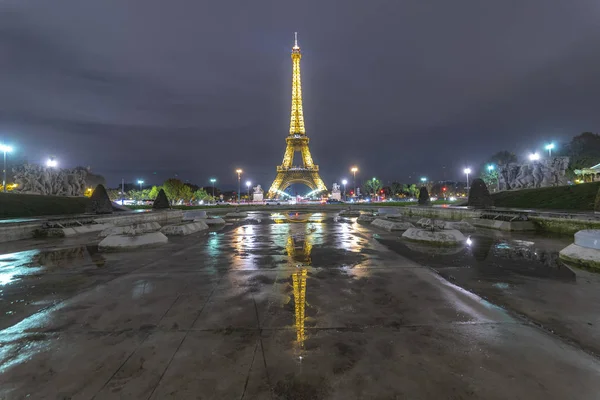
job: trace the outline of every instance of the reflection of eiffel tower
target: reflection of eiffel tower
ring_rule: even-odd
[[[303,268],[300,272],[293,273],[292,277],[293,281],[293,289],[295,304],[295,323],[297,334],[297,342],[301,344],[305,341],[305,334],[304,327],[305,323],[306,285],[307,269]]]
[[[302,267],[299,271],[292,274],[294,302],[295,302],[295,325],[297,333],[297,342],[302,346],[305,340],[305,314],[306,298],[307,276],[307,269]],[[286,248],[289,257],[297,261],[302,261],[305,265],[311,263],[311,258],[312,244],[306,236],[302,242],[302,247],[298,246],[294,237],[290,235],[287,241]]]
[[[313,191],[323,191],[327,190],[324,183],[319,175],[319,167],[314,164],[308,145],[309,141],[308,137],[306,136],[303,115],[301,81],[300,66],[300,60],[302,56],[298,45],[296,36],[295,44],[292,50],[293,71],[292,88],[292,99],[290,129],[288,137],[286,139],[287,144],[282,164],[277,167],[277,175],[271,186],[267,195],[270,198],[276,197],[293,183],[301,183],[306,185]],[[300,152],[302,160],[302,166],[293,166],[294,154]]]

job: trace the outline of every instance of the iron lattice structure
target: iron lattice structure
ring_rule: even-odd
[[[267,194],[267,198],[273,198],[277,196],[293,183],[301,183],[306,185],[313,191],[327,191],[326,187],[319,174],[319,167],[314,164],[309,148],[309,138],[306,136],[303,116],[300,61],[302,56],[298,45],[296,33],[295,43],[291,55],[293,65],[292,98],[290,128],[288,137],[286,139],[286,149],[284,155],[282,164],[277,167],[277,175]],[[293,166],[294,156],[298,151],[301,155],[303,165],[299,166]]]

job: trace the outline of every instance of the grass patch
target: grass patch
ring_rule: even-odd
[[[495,206],[500,207],[566,210],[585,211],[590,211],[594,210],[594,204],[597,192],[600,187],[600,182],[588,183],[568,186],[552,187],[501,192],[492,194]]]
[[[40,195],[9,193],[0,193],[0,218],[12,218],[51,215],[79,214],[84,213],[86,206],[89,202],[89,198],[83,197],[45,196]]]

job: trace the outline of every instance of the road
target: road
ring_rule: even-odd
[[[15,251],[0,258],[0,328],[0,399],[118,399],[568,399],[597,399],[600,392],[600,360],[526,321],[450,283],[430,270],[389,250],[373,238],[373,232],[348,220],[337,220],[321,213],[296,222],[271,220],[267,215],[254,214],[251,220],[228,226],[220,231],[174,239],[162,248],[128,253],[97,253],[92,238],[64,241],[23,243],[28,252]]]

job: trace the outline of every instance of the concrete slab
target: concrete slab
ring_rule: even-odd
[[[62,235],[59,234],[60,237],[70,237],[79,235],[84,234],[96,232],[103,231],[112,227],[112,225],[108,224],[91,224],[89,225],[78,226],[63,228],[54,228],[53,231],[61,231]]]
[[[344,210],[340,211],[338,215],[342,217],[356,217],[360,216],[360,211],[358,210],[351,210],[347,209],[349,210]]]
[[[473,218],[475,219],[469,219],[464,221],[476,227],[480,227],[499,230],[506,231],[533,231],[536,229],[534,224],[530,221],[512,221],[514,222],[507,221]]]
[[[248,217],[248,213],[246,212],[230,212],[225,215],[225,218],[246,218]]]
[[[577,266],[597,271],[600,271],[600,250],[581,246],[576,244],[571,244],[559,252],[560,259]]]
[[[161,227],[160,223],[154,222],[147,222],[145,223],[138,223],[126,226],[112,226],[103,230],[99,235],[99,237],[106,237],[112,235],[133,235],[151,232],[158,231]]]
[[[410,228],[403,233],[402,238],[412,241],[430,244],[436,246],[458,246],[464,244],[467,238],[458,230],[446,230],[434,231],[418,228]]]
[[[404,231],[415,226],[411,223],[407,222],[397,222],[385,219],[378,218],[374,220],[371,224],[373,226],[386,230],[390,232],[395,231]]]
[[[227,222],[222,218],[218,217],[209,217],[204,219],[204,218],[198,220],[203,222],[210,227],[211,226],[216,226],[223,225]]]
[[[103,251],[107,251],[130,250],[149,247],[157,246],[168,243],[168,237],[160,232],[151,232],[137,235],[110,235],[103,239],[98,245],[99,250]]]
[[[184,236],[206,230],[210,227],[202,220],[197,220],[199,221],[183,223],[175,225],[168,225],[163,227],[160,231],[167,236]]]
[[[196,219],[203,219],[207,218],[207,214],[205,210],[191,210],[189,211],[185,211],[183,214],[183,220],[186,221],[192,221]]]
[[[357,218],[357,222],[363,224],[370,224],[379,217],[371,215],[366,214],[362,214]]]

